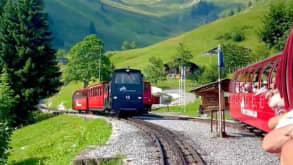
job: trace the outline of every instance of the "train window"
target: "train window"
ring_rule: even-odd
[[[276,64],[275,64],[270,76],[270,84],[273,83],[275,83],[276,72],[279,65],[279,62],[281,61],[277,61]]]
[[[237,78],[236,83],[235,92],[238,93],[242,93],[243,91],[243,86],[246,80],[246,77],[247,73],[240,73]]]
[[[116,73],[114,77],[114,80],[115,84],[137,84],[135,85],[141,84],[141,74],[139,73],[126,73],[120,72],[122,73]]]
[[[264,88],[268,88],[269,75],[273,66],[273,63],[272,62],[268,63],[268,64],[264,66],[264,69],[261,76],[261,84],[260,86]]]
[[[262,69],[262,67],[259,67],[254,69],[254,73],[252,79],[252,92],[257,92],[257,91],[259,88],[260,87],[259,80],[260,73]]]

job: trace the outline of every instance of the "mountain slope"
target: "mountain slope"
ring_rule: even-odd
[[[68,49],[74,44],[79,41],[88,34],[95,33],[105,42],[105,46],[107,50],[120,49],[122,42],[126,40],[131,41],[136,41],[137,45],[141,47],[155,43],[190,30],[202,24],[209,22],[218,18],[219,14],[228,9],[242,7],[246,5],[246,0],[235,0],[230,2],[226,0],[219,2],[219,0],[210,0],[198,2],[197,0],[183,0],[189,4],[194,2],[193,6],[189,6],[185,8],[179,5],[182,0],[162,0],[161,7],[155,8],[151,7],[151,1],[139,0],[129,1],[131,0],[44,0],[47,13],[48,11],[50,28],[53,34],[54,44],[55,48],[64,48]],[[144,2],[148,5],[138,4]],[[167,7],[173,7],[173,10]]]
[[[237,44],[253,49],[254,49],[262,42],[259,42],[257,36],[257,32],[261,25],[261,19],[265,11],[268,8],[267,3],[258,2],[254,7],[236,15],[215,21],[209,24],[200,27],[192,31],[183,34],[177,37],[169,39],[165,41],[140,49],[136,49],[127,51],[120,51],[112,52],[111,60],[117,68],[122,67],[131,67],[140,69],[144,68],[147,64],[148,58],[153,56],[160,57],[166,62],[170,61],[172,56],[176,55],[176,49],[179,43],[183,43],[187,49],[191,51],[194,56],[192,61],[200,65],[211,64],[209,63],[214,62],[213,57],[207,56],[203,56],[203,53],[209,50],[209,49],[217,47],[218,44],[222,42],[216,39],[220,36],[229,33],[236,29],[245,29],[244,32],[246,38],[243,42],[237,43]]]

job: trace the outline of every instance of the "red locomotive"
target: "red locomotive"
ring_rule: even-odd
[[[293,74],[293,33],[291,30],[291,33],[284,49],[282,53],[268,58],[264,60],[248,66],[237,71],[235,73],[230,83],[230,89],[229,102],[230,116],[240,121],[248,124],[267,132],[271,130],[268,127],[268,120],[272,117],[276,115],[276,110],[271,106],[267,96],[268,91],[275,86],[285,105],[283,109],[284,111],[288,111],[293,108],[293,90],[292,86]]]

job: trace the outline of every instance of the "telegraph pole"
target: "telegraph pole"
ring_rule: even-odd
[[[100,48],[99,59],[99,82],[101,82],[101,67],[100,69],[101,65],[101,50],[102,48],[100,44]]]

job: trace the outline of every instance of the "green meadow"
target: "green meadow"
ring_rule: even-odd
[[[102,119],[85,119],[85,118],[67,115],[62,115],[55,117],[15,130],[12,136],[10,145],[12,148],[10,152],[8,165],[15,165],[66,165],[71,164],[71,160],[86,147],[90,145],[102,145],[106,143],[111,133],[111,125]]]

